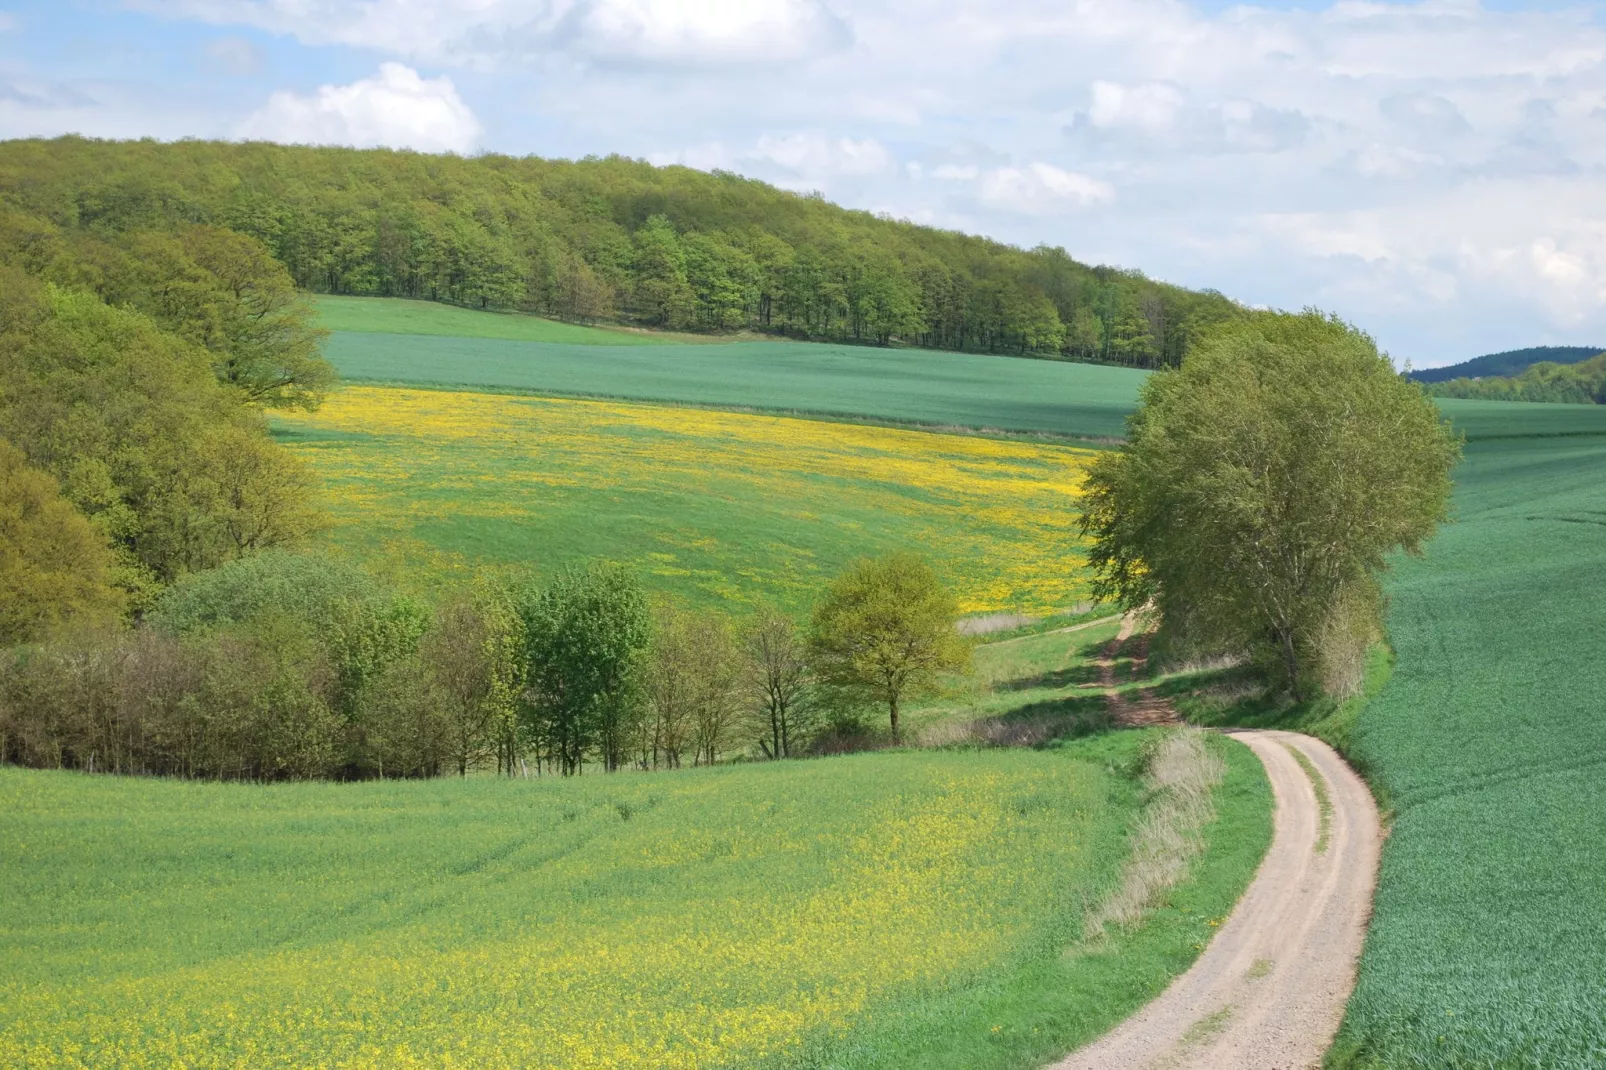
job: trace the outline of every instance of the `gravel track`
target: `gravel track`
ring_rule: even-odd
[[[1273,842],[1251,886],[1200,958],[1159,997],[1107,1035],[1056,1064],[1054,1070],[1299,1070],[1318,1067],[1342,1020],[1369,918],[1382,832],[1375,804],[1368,788],[1329,746],[1311,737],[1288,731],[1233,731],[1262,760],[1273,788],[1276,807]],[[1294,751],[1303,754],[1325,784],[1325,806]]]

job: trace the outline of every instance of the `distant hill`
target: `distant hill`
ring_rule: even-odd
[[[1418,382],[1437,383],[1464,377],[1473,378],[1496,376],[1508,377],[1517,375],[1533,365],[1542,362],[1551,362],[1559,364],[1576,364],[1606,351],[1606,347],[1572,346],[1540,346],[1485,355],[1451,366],[1413,371],[1410,377]]]

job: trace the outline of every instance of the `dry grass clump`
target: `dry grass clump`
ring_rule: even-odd
[[[963,636],[981,636],[1014,629],[1032,623],[1035,618],[1016,612],[995,612],[963,618],[957,622],[957,631]]]
[[[1138,821],[1132,852],[1122,871],[1117,889],[1086,916],[1085,935],[1088,940],[1102,939],[1110,925],[1132,927],[1170,890],[1186,878],[1190,863],[1204,848],[1203,829],[1215,817],[1211,793],[1227,773],[1224,761],[1206,746],[1202,731],[1181,728],[1164,735],[1150,757],[1145,780],[1153,798]]]

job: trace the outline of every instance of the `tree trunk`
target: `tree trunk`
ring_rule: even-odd
[[[899,713],[898,698],[894,695],[889,701],[890,720],[892,735],[892,740],[895,745],[900,742]]]
[[[1280,630],[1280,637],[1286,669],[1289,678],[1290,690],[1296,702],[1305,701],[1300,681],[1299,668],[1291,630]]]

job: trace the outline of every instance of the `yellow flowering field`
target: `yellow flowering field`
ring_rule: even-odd
[[[452,780],[268,786],[169,782],[0,769],[0,1051],[0,1067],[394,1067],[709,1068],[791,1063],[810,1048],[940,999],[961,999],[1034,953],[1061,962],[1057,948],[1118,867],[1137,797],[1108,752],[909,752],[563,781]],[[1135,755],[1140,739],[1117,741]]]
[[[1046,610],[1071,605],[1084,594],[1075,509],[1090,451],[1045,442],[1006,440],[651,404],[512,396],[353,385],[337,393],[318,413],[275,416],[276,433],[322,475],[337,524],[330,538],[369,557],[438,569],[488,563],[521,564],[543,571],[595,554],[635,564],[653,585],[698,603],[741,603],[763,596],[796,608],[853,557],[910,547],[926,554],[957,592],[965,610]]]

